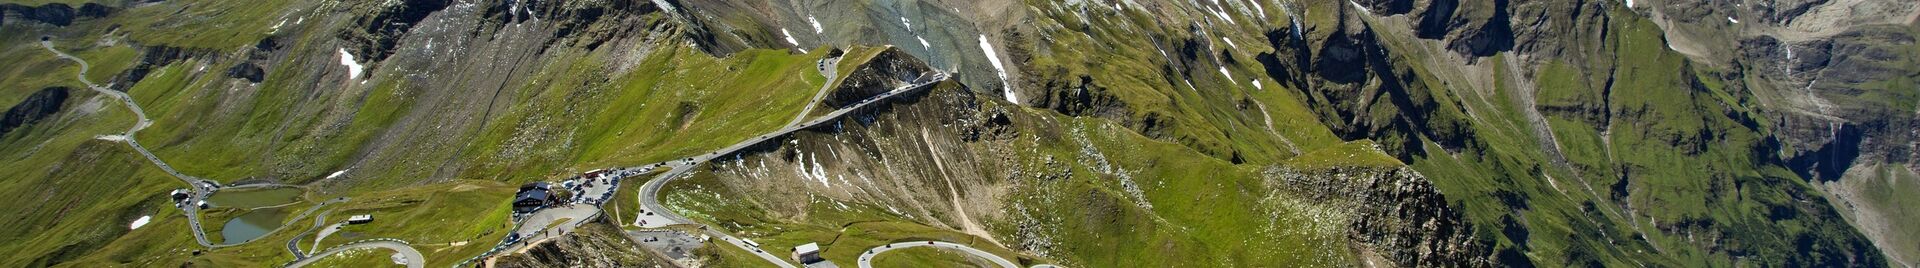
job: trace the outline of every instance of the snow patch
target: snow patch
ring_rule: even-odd
[[[798,46],[797,42],[786,28],[781,28],[781,32],[785,40],[790,44],[796,46]]]
[[[1260,0],[1251,0],[1249,1],[1255,9],[1257,16],[1263,20],[1267,19],[1266,18],[1263,5],[1260,4]]]
[[[796,47],[797,50],[802,53],[808,53],[806,49],[802,48],[798,48],[801,47],[786,28],[782,28],[781,32],[785,40],[790,44]]]
[[[928,42],[922,38],[916,35],[916,39],[917,39],[919,43],[923,45],[923,47],[930,50],[931,48],[929,42]]]
[[[1257,90],[1263,90],[1264,88],[1259,79],[1255,78],[1250,81]]]
[[[1354,7],[1365,13],[1371,14],[1371,10],[1362,5],[1352,0],[1349,0],[1349,3]]]
[[[348,170],[341,170],[334,172],[329,175],[324,178],[326,179],[333,179],[342,176],[346,172],[350,170],[351,169],[346,169]]]
[[[149,223],[151,219],[151,216],[142,216],[134,221],[129,225],[129,229],[137,229]]]
[[[899,17],[903,25],[907,28],[911,29],[912,25],[909,19],[903,17]]]
[[[1216,8],[1212,11],[1223,20],[1230,24],[1238,24],[1231,17],[1231,16],[1225,13],[1222,9]]]
[[[809,154],[808,157],[812,165],[812,172],[809,172],[807,175],[820,182],[824,187],[831,187],[830,180],[827,178],[825,168],[821,165],[817,159],[817,154]]]
[[[1293,21],[1292,33],[1295,40],[1303,40],[1303,26],[1301,20],[1295,18]]]
[[[808,20],[810,24],[817,34],[823,34],[823,28],[819,22],[812,16],[808,16]]]
[[[1632,8],[1635,6],[1635,0],[1626,0],[1625,3],[1627,7]]]
[[[1730,16],[1726,18],[1730,23],[1735,24],[1739,24],[1740,22],[1740,21],[1731,16]]]
[[[667,11],[671,14],[677,15],[678,11],[676,6],[674,6],[669,2],[665,0],[652,0],[650,1]]]
[[[1219,72],[1223,74],[1227,79],[1227,80],[1232,82],[1233,78],[1229,70],[1223,66],[1219,68]]]
[[[998,76],[1002,81],[1005,98],[1010,102],[1017,104],[1019,103],[1018,98],[1008,82],[1008,76],[1003,65],[989,41],[984,35],[979,35],[979,44],[984,54],[989,58],[991,66],[996,69]]]
[[[349,79],[358,79],[363,71],[363,66],[355,60],[354,56],[343,48],[338,50],[341,55],[341,64],[349,69]]]
[[[1304,39],[1302,38],[1304,28],[1302,22],[1301,15],[1294,13],[1291,4],[1281,3],[1282,12],[1288,14],[1292,25],[1292,33],[1295,40]]]

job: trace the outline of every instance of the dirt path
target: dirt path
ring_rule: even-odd
[[[921,137],[923,142],[927,147],[932,158],[937,168],[949,191],[950,201],[953,205],[953,209],[961,225],[962,232],[984,238],[994,244],[998,245],[1002,244],[986,231],[973,221],[967,213],[959,193],[956,186],[951,179],[947,169],[944,166],[944,162],[928,135],[929,131],[923,127],[921,133]]]
[[[1252,100],[1260,109],[1264,119],[1265,126],[1269,132],[1282,142],[1293,154],[1297,156],[1302,154],[1297,145],[1292,142],[1289,138],[1277,132],[1277,130],[1273,125],[1273,119],[1268,108],[1264,104],[1264,103],[1257,100]]]

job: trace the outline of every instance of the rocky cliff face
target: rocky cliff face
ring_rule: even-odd
[[[5,111],[4,116],[0,118],[0,137],[24,125],[30,124],[48,117],[60,111],[68,98],[68,88],[60,87],[51,87],[36,91],[20,102],[11,106]]]
[[[848,107],[875,96],[915,82],[924,76],[931,74],[932,69],[919,59],[896,47],[888,47],[840,79],[837,86],[822,100],[826,106],[836,108]]]
[[[1779,144],[1775,151],[1794,171],[1821,184],[1834,204],[1890,204],[1891,198],[1862,195],[1861,184],[1885,187],[1911,187],[1883,183],[1899,174],[1913,173],[1920,164],[1916,164],[1913,126],[1917,124],[1919,107],[1905,102],[1914,97],[1913,77],[1920,77],[1913,55],[1920,47],[1914,43],[1914,20],[1920,17],[1920,4],[1902,1],[1812,1],[1750,2],[1729,6],[1686,1],[1673,1],[1643,9],[1658,20],[1665,20],[1664,30],[1680,49],[1712,63],[1735,66],[1723,76],[1746,78],[1731,86],[1753,95],[1760,124],[1768,124]],[[1911,264],[1920,254],[1920,250],[1893,245],[1912,244],[1915,236],[1899,227],[1877,226],[1897,217],[1882,209],[1858,208],[1854,205],[1836,206],[1882,248],[1893,262]],[[1698,47],[1719,46],[1740,48],[1734,51],[1686,49],[1689,45]]]
[[[1378,255],[1396,265],[1415,267],[1438,266],[1494,266],[1491,242],[1474,235],[1475,227],[1438,192],[1426,178],[1410,168],[1338,168],[1315,171],[1304,171],[1283,167],[1274,167],[1262,172],[1270,186],[1303,199],[1342,209],[1347,234],[1366,252]],[[1517,265],[1516,260],[1501,260],[1500,264]]]
[[[78,18],[99,18],[109,16],[118,9],[97,3],[84,3],[77,9],[70,5],[63,3],[48,3],[38,6],[30,6],[12,3],[0,4],[0,23],[8,22],[8,16],[16,19],[43,23],[55,26],[67,26],[73,23]]]
[[[319,193],[339,195],[460,179],[532,181],[594,168],[676,159],[779,127],[795,112],[846,107],[934,70],[957,74],[955,79],[719,160],[668,192],[669,203],[721,228],[779,243],[835,237],[834,250],[853,251],[877,241],[941,238],[1009,252],[1026,263],[1061,263],[1070,266],[1349,266],[1358,263],[1410,266],[1875,266],[1908,241],[1902,199],[1867,189],[1898,189],[1916,166],[1915,50],[1911,3],[1899,1],[1560,1],[1524,0],[1188,1],[858,1],[636,0],[299,2],[260,7],[260,16],[229,15],[219,1],[176,0],[118,7],[7,6],[1,28],[51,31],[60,47],[95,61],[113,85],[152,105],[156,125],[139,138],[178,168],[217,179],[313,182]],[[515,265],[646,265],[616,241],[577,236],[515,258]],[[820,86],[812,63],[837,49],[877,53],[841,77],[823,105],[806,102]],[[20,253],[58,262],[89,254],[117,237],[94,237],[92,245]],[[52,156],[113,154],[98,142],[84,151],[35,153]],[[45,89],[47,81],[10,78],[0,81]],[[10,51],[40,52],[39,44],[18,40]],[[0,152],[22,152],[40,140],[23,140]],[[181,14],[178,20],[135,19],[156,14]],[[30,105],[25,115],[48,113],[45,105]]]

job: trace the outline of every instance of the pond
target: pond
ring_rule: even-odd
[[[279,227],[289,214],[281,208],[267,208],[249,211],[238,217],[228,220],[221,231],[223,239],[222,244],[234,244],[247,242],[260,237]]]
[[[233,190],[225,190],[216,192],[206,199],[211,206],[242,208],[254,208],[286,204],[294,202],[302,193],[302,189],[290,187],[282,187],[278,188]]]

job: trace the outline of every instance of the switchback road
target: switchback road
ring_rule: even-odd
[[[153,124],[142,108],[126,93],[98,85],[89,80],[86,75],[90,69],[90,64],[82,59],[60,51],[53,46],[50,40],[43,39],[40,44],[50,52],[61,58],[72,61],[80,65],[80,69],[75,78],[92,90],[119,100],[136,115],[136,123],[129,129],[118,136],[143,156],[165,172],[179,179],[191,189],[192,195],[181,204],[187,204],[180,207],[185,211],[192,233],[199,244],[206,247],[214,247],[218,246],[207,239],[199,220],[198,207],[193,205],[203,200],[220,186],[217,182],[203,179],[180,173],[162,160],[154,155],[137,141],[135,133]]]
[[[890,98],[935,84],[949,79],[949,75],[942,72],[936,72],[908,85],[875,96],[851,106],[839,109],[804,123],[793,125],[746,140],[718,150],[696,156],[664,163],[670,170],[659,175],[645,183],[640,190],[640,200],[646,211],[655,213],[651,216],[641,212],[640,217],[649,221],[647,226],[662,226],[676,224],[700,224],[674,212],[659,203],[659,191],[668,183],[687,174],[699,165],[725,155],[731,154],[774,138],[833,121],[849,113]],[[795,267],[779,257],[742,243],[740,239],[724,232],[717,231],[709,227],[705,233],[742,248],[781,267]]]
[[[859,268],[871,268],[871,262],[878,254],[894,250],[917,247],[929,247],[952,250],[979,258],[988,260],[1005,268],[1018,268],[1019,266],[1013,262],[990,253],[964,245],[953,243],[938,241],[916,241],[912,242],[903,242],[895,243],[873,248],[864,252],[857,260]]]
[[[355,242],[338,246],[322,251],[318,252],[307,258],[297,260],[285,266],[289,268],[296,268],[306,266],[331,255],[351,250],[373,248],[384,248],[393,250],[403,255],[405,259],[405,265],[410,268],[423,268],[425,259],[422,254],[403,241],[388,239],[374,239]]]

